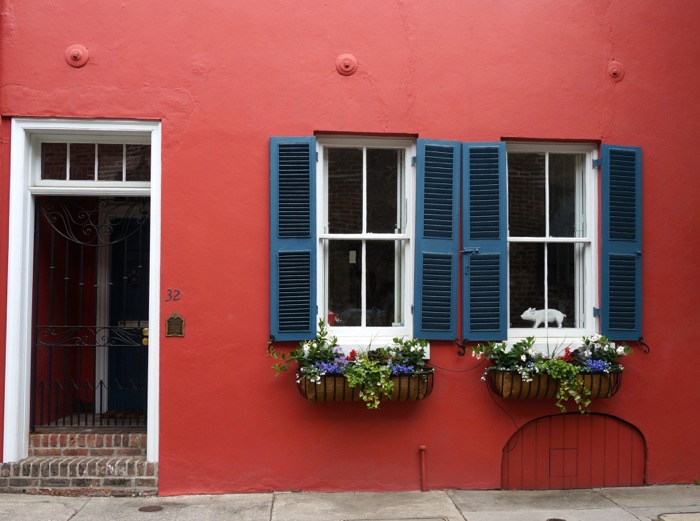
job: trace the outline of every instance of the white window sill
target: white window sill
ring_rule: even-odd
[[[374,331],[369,328],[362,332],[354,331],[348,331],[355,328],[346,328],[329,326],[329,335],[337,337],[339,345],[345,354],[349,354],[352,350],[361,351],[365,351],[385,347],[392,345],[394,338],[412,338],[403,328],[399,328],[390,330],[376,328]],[[430,357],[430,344],[426,348],[426,359]]]

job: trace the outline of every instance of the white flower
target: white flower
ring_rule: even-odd
[[[520,357],[522,361],[526,361],[527,359],[526,355],[524,354],[522,355],[520,356],[522,357]]]
[[[603,337],[599,334],[594,334],[590,336],[590,341],[595,343],[596,342],[597,342]]]
[[[616,353],[619,355],[623,355],[625,354],[625,350],[623,346],[618,346],[616,349]]]

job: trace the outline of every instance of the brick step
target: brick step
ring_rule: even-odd
[[[146,461],[145,456],[108,457],[62,456],[44,457],[30,457],[18,462],[0,464],[0,492],[37,494],[103,496],[139,496],[156,495],[158,483],[156,463]]]
[[[146,456],[147,433],[122,432],[98,433],[57,433],[31,434],[29,440],[29,457],[86,456],[102,457],[113,456]]]

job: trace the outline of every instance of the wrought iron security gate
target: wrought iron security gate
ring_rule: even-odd
[[[36,203],[34,250],[33,340],[32,345],[32,402],[31,429],[44,426],[66,426],[81,427],[123,425],[145,425],[146,418],[148,341],[149,203],[147,198],[37,197]]]

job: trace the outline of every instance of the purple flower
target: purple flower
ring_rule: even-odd
[[[406,365],[398,363],[394,363],[390,362],[389,364],[392,374],[397,375],[408,374],[412,374],[414,371],[414,366],[406,364]]]
[[[583,367],[585,371],[590,372],[608,372],[611,366],[609,362],[603,360],[587,359],[585,362]]]
[[[345,360],[336,360],[332,362],[317,362],[313,365],[323,374],[327,374],[336,375],[342,374],[345,366],[348,362]]]

